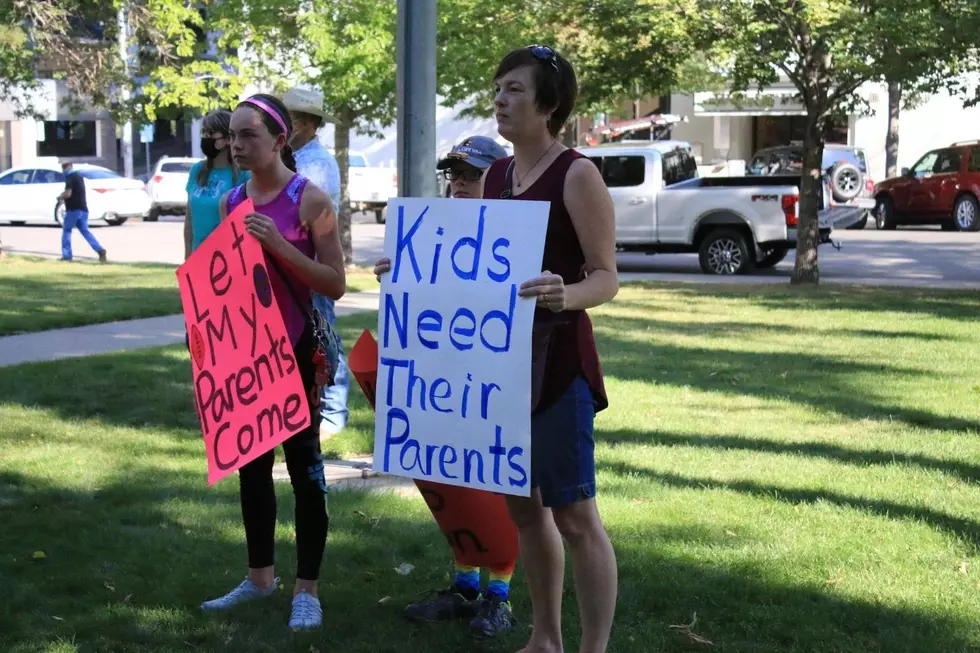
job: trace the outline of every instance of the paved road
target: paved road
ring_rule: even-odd
[[[840,251],[825,245],[820,250],[821,275],[825,281],[850,281],[887,284],[963,287],[980,287],[980,233],[943,232],[935,229],[902,229],[884,233],[870,228],[860,231],[837,231],[833,237],[843,245]],[[155,262],[177,264],[182,261],[182,221],[178,219],[164,220],[158,223],[131,222],[119,227],[96,227],[94,231],[108,251],[111,260],[123,262]],[[789,278],[793,265],[792,255],[774,269],[738,278],[709,277],[701,274],[695,255],[665,255],[649,256],[631,254],[618,257],[623,279],[645,278],[687,281],[779,282]],[[0,230],[5,248],[12,252],[57,256],[60,252],[60,230],[56,227],[13,227],[2,225]],[[384,227],[376,224],[370,214],[355,215],[353,234],[356,263],[372,266],[382,248]],[[75,255],[92,259],[93,253],[76,233],[73,243]]]

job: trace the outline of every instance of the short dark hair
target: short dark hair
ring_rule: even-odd
[[[324,124],[324,119],[320,116],[313,114],[297,111],[291,111],[297,118],[312,123],[317,130]]]
[[[578,93],[577,79],[572,65],[557,52],[551,49],[554,54],[554,60],[547,60],[535,55],[534,48],[530,46],[513,50],[502,59],[494,75],[494,81],[515,69],[530,65],[533,69],[533,77],[535,88],[535,102],[539,109],[553,111],[547,125],[551,135],[557,137],[573,110]]]

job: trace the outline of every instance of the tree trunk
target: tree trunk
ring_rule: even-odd
[[[818,248],[819,242],[819,222],[818,213],[823,200],[822,163],[824,144],[823,119],[812,107],[808,112],[804,143],[803,165],[797,234],[796,260],[791,280],[791,284],[819,284]]]
[[[886,137],[886,178],[893,178],[898,176],[899,133],[899,121],[902,97],[902,87],[900,83],[890,82],[888,86],[888,127]]]
[[[336,122],[334,142],[335,148],[335,157],[338,163],[340,175],[340,183],[341,205],[338,210],[338,220],[340,231],[340,239],[346,267],[354,264],[351,228],[351,209],[349,195],[349,158],[350,134],[352,123],[349,117],[345,116]]]

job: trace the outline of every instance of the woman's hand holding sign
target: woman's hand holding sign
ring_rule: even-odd
[[[560,275],[553,274],[546,270],[541,275],[523,283],[518,291],[521,297],[536,297],[540,306],[556,313],[565,310],[567,305],[566,290],[563,279]]]
[[[390,259],[386,258],[380,258],[376,263],[374,270],[374,273],[378,282],[380,283],[382,275],[390,271],[391,269],[391,263]]]

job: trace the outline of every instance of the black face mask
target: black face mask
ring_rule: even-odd
[[[214,139],[208,138],[201,138],[200,144],[203,154],[209,159],[215,158],[222,150],[217,147]]]

